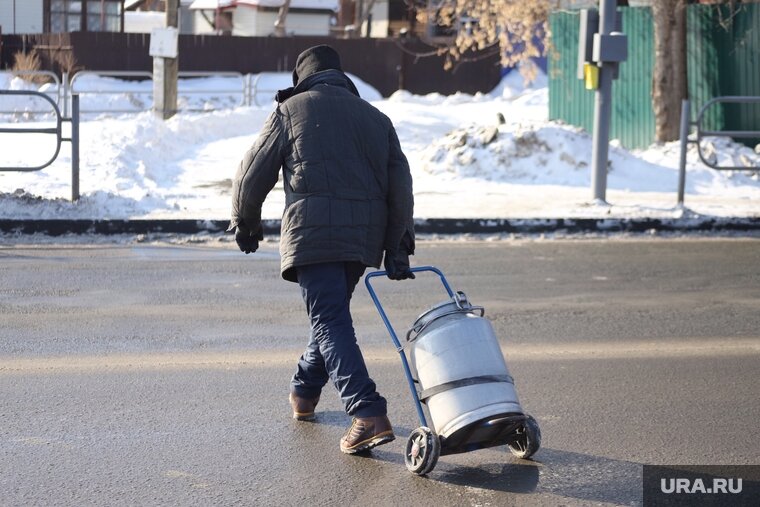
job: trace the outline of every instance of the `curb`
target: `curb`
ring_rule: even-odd
[[[595,219],[591,218],[575,219],[566,218],[550,219],[415,219],[415,232],[419,234],[497,234],[501,233],[524,234],[535,234],[559,232],[569,234],[596,233],[646,233],[654,231],[663,232],[735,232],[760,231],[760,217],[691,217],[687,218],[659,219],[650,218],[634,219]],[[42,234],[52,236],[71,234],[97,234],[101,235],[162,233],[167,234],[223,234],[229,225],[229,220],[177,220],[165,219],[105,220],[22,220],[0,219],[0,232],[16,234]],[[280,235],[280,220],[263,220],[262,225],[266,234]]]

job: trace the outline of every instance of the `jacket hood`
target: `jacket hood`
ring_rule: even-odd
[[[345,88],[358,97],[361,97],[356,87],[349,77],[339,70],[324,70],[311,75],[304,79],[299,81],[295,87],[290,87],[277,92],[275,98],[278,104],[281,104],[291,97],[300,93],[306,91],[319,84],[326,84]]]
[[[307,49],[298,55],[292,77],[294,86],[278,91],[275,97],[278,103],[282,103],[294,95],[307,90],[316,84],[323,83],[338,86],[343,86],[357,96],[360,96],[353,82],[343,73],[339,54],[330,45],[318,45]]]
[[[298,56],[293,73],[293,85],[297,86],[299,82],[318,72],[329,70],[335,70],[342,71],[341,63],[339,54],[331,47],[327,45],[319,45],[307,49]]]

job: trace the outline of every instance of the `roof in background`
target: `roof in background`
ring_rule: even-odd
[[[128,11],[136,9],[143,3],[147,0],[124,0],[124,11]],[[195,0],[180,0],[180,5],[187,5],[192,4]]]
[[[224,8],[241,6],[260,7],[273,7],[278,8],[283,5],[283,0],[194,0],[190,6],[190,9],[212,10],[219,8]],[[308,9],[337,11],[339,6],[337,0],[291,0],[290,9]]]
[[[234,5],[234,0],[195,0],[190,4],[190,9],[213,9],[226,7]]]

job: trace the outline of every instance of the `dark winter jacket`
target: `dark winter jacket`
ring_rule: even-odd
[[[269,117],[253,147],[245,154],[234,181],[231,229],[241,222],[253,232],[260,226],[262,202],[277,181],[281,167],[286,195],[286,206],[282,219],[280,248],[282,277],[296,282],[294,267],[322,262],[355,261],[379,268],[384,250],[405,250],[411,255],[414,249],[412,180],[409,167],[390,119],[361,98],[349,78],[338,69],[320,70],[319,65],[310,65],[314,73],[294,74],[295,87],[278,93],[279,106]]]

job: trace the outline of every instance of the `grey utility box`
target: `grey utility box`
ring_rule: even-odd
[[[593,37],[593,47],[592,58],[594,62],[621,62],[627,60],[627,36],[619,32],[613,32],[607,35],[596,33]]]
[[[581,9],[580,14],[580,24],[577,75],[578,79],[584,79],[584,63],[619,62],[627,60],[627,44],[626,37],[622,32],[622,12],[616,10],[614,30],[611,34],[605,35],[599,33],[599,11],[595,9]],[[623,40],[619,38],[605,40],[609,38],[622,36]],[[597,42],[598,36],[605,39]],[[620,58],[618,59],[607,59],[609,58]],[[617,68],[614,73],[617,75]]]

